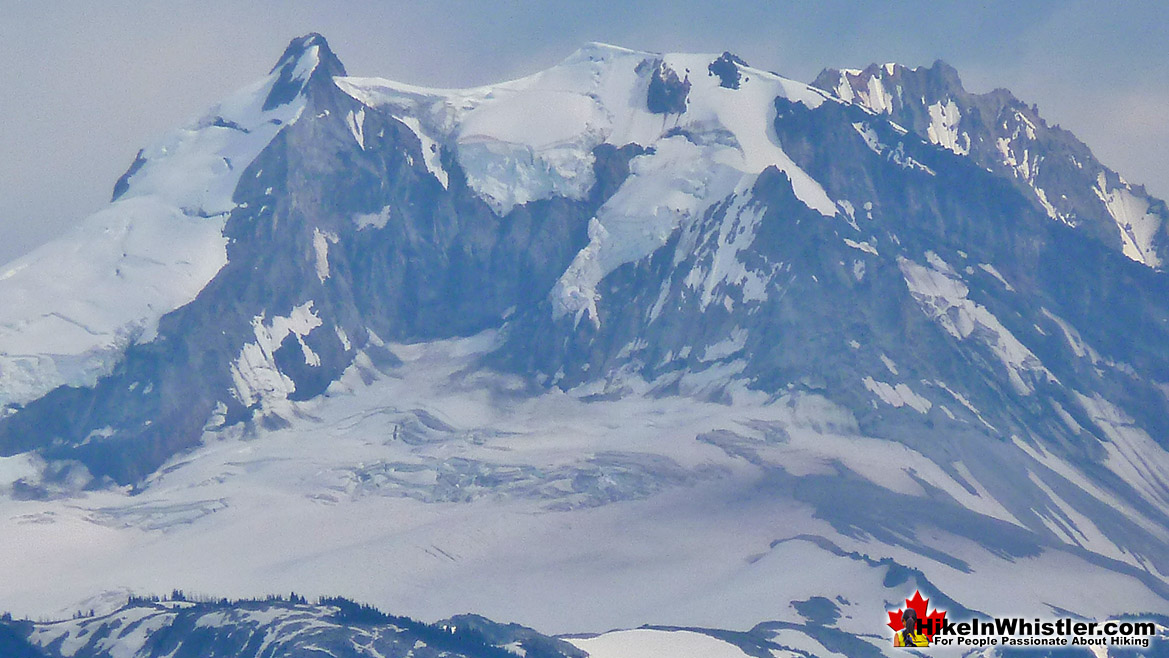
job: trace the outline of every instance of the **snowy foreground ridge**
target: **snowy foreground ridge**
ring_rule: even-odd
[[[0,268],[0,612],[54,619],[93,609],[95,616],[57,624],[0,625],[0,637],[53,657],[186,655],[218,642],[216,651],[382,655],[749,656],[894,656],[887,614],[917,590],[954,616],[1169,617],[1169,279],[1164,271],[1166,205],[1101,165],[1083,144],[1004,91],[971,95],[948,65],[827,70],[810,86],[750,66],[733,55],[656,54],[591,43],[545,72],[475,89],[433,89],[349,75],[321,36],[295,39],[268,76],[139,154],[105,208],[68,235]],[[125,601],[176,589],[237,600],[296,590],[312,602],[255,602],[218,609],[188,602]],[[339,593],[437,626],[383,616],[358,629],[345,604],[316,601]],[[472,645],[433,644],[436,630],[475,624]]]
[[[137,600],[114,612],[97,616],[84,615],[67,622],[15,624],[18,633],[0,636],[0,649],[31,658],[52,654],[77,657],[108,656],[195,655],[205,658],[237,658],[241,656],[289,656],[306,655],[357,658],[383,658],[387,656],[491,658],[538,656],[545,658],[642,658],[688,656],[715,658],[740,658],[759,655],[798,656],[807,654],[781,645],[772,629],[762,626],[748,634],[695,629],[653,628],[610,632],[594,636],[550,637],[516,624],[498,624],[476,615],[461,615],[430,624],[386,614],[370,606],[331,596],[313,604],[295,594],[290,599],[190,601],[180,592],[174,600]]]

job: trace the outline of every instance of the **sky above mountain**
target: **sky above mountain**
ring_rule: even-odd
[[[1004,86],[1085,141],[1103,162],[1162,198],[1169,196],[1169,84],[1169,58],[1164,54],[1163,35],[1169,32],[1169,15],[1158,2],[1130,2],[1119,5],[1091,2],[967,3],[942,9],[925,0],[894,3],[840,1],[708,2],[661,0],[606,6],[580,1],[419,2],[363,0],[341,4],[303,0],[138,2],[113,0],[96,5],[80,0],[39,3],[4,0],[0,25],[0,116],[0,146],[0,262],[8,260],[49,239],[108,201],[113,184],[139,150],[167,130],[197,116],[228,93],[265,75],[291,37],[314,30],[326,35],[352,75],[374,75],[431,86],[467,86],[514,78],[552,65],[589,40],[663,52],[735,52],[753,65],[809,82],[824,67],[860,67],[875,61],[927,66],[940,57],[959,69],[968,89],[980,92]]]

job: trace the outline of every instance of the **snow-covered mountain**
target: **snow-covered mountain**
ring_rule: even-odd
[[[813,655],[885,651],[884,609],[918,589],[958,611],[1099,616],[1169,611],[1169,280],[1162,270],[1165,205],[1100,165],[1085,147],[1003,92],[969,95],[948,66],[827,71],[811,86],[751,67],[734,55],[653,54],[592,43],[552,68],[518,80],[472,89],[432,89],[349,75],[319,34],[293,40],[269,76],[138,155],[106,208],[72,233],[0,269],[0,555],[0,607],[46,615],[178,587],[238,598],[294,589],[316,595],[341,592],[430,620],[469,610],[559,633],[656,624],[747,629],[768,621],[787,645]]]

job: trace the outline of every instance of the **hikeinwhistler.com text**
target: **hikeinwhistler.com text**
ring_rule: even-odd
[[[1148,621],[1086,621],[1064,618],[1053,620],[1026,620],[1022,618],[995,618],[987,621],[974,618],[968,621],[932,620],[919,620],[918,626],[920,630],[934,635],[932,644],[939,646],[981,647],[998,646],[1025,647],[1082,646],[1148,647],[1158,631],[1157,623]]]

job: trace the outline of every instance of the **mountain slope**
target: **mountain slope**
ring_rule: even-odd
[[[225,100],[194,124],[174,132],[152,147],[142,150],[126,174],[115,185],[113,203],[66,236],[8,264],[0,278],[6,283],[0,289],[0,339],[5,347],[0,362],[0,405],[24,404],[61,385],[90,386],[111,371],[128,345],[153,339],[160,317],[190,302],[228,261],[223,226],[235,205],[231,200],[244,169],[286,124],[295,122],[303,110],[305,93],[328,75],[344,73],[326,46],[322,60],[320,42],[310,37],[292,43],[269,77]]]
[[[872,65],[862,70],[824,69],[812,84],[851,102],[883,115],[934,143],[971,159],[1017,185],[1053,219],[1076,228],[1138,262],[1158,269],[1164,265],[1169,244],[1166,221],[1169,215],[1165,202],[1148,195],[1142,186],[1130,184],[1095,158],[1087,146],[1066,130],[1046,124],[1035,106],[1027,106],[1003,88],[984,94],[971,94],[962,87],[957,71],[940,60],[930,67],[909,68],[894,64]]]

